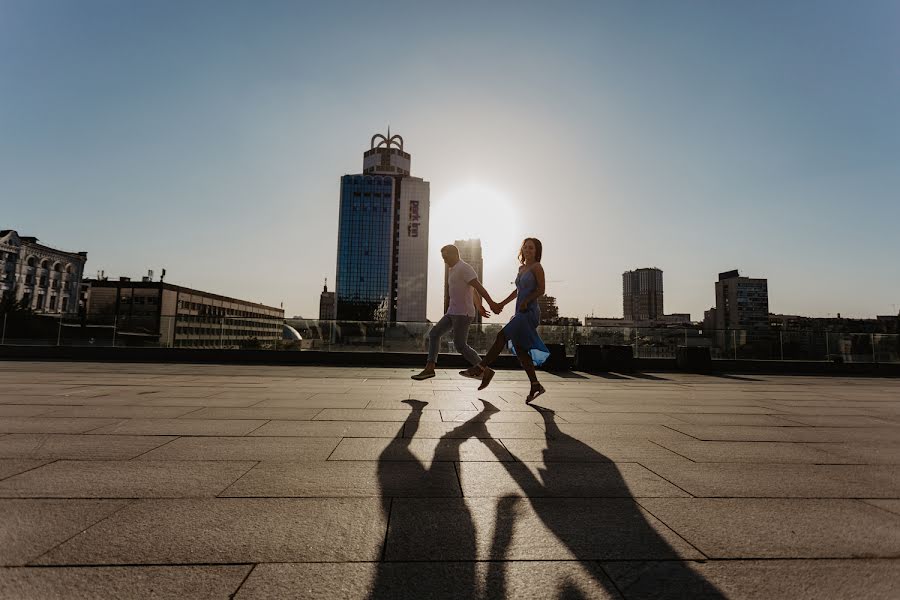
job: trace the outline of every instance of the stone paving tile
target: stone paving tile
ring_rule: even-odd
[[[0,499],[0,565],[25,565],[53,547],[85,529],[126,505],[126,501],[116,500],[10,500]]]
[[[25,567],[0,569],[0,599],[33,600],[69,600],[75,598],[149,598],[156,600],[182,600],[187,598],[202,600],[227,600],[238,588],[250,570],[252,565],[224,565],[220,566],[175,566],[167,567],[145,566],[113,567],[52,567],[30,568]]]
[[[319,399],[313,398],[300,400],[284,399],[271,399],[261,401],[252,405],[255,408],[286,408],[309,409],[323,409],[327,408],[336,409],[363,409],[370,403],[371,397],[357,399],[349,398]]]
[[[250,437],[284,436],[293,437],[396,437],[402,430],[403,424],[394,422],[312,421],[285,421],[273,420],[250,433]]]
[[[470,560],[474,555],[479,560],[574,560],[703,558],[700,554],[632,500],[623,499],[521,498],[414,499],[393,500],[385,557],[389,561],[421,560],[432,561]]]
[[[212,419],[131,419],[122,421],[91,431],[92,434],[147,435],[174,435],[239,436],[245,435],[256,429],[267,422],[266,420]]]
[[[590,498],[615,497],[684,497],[688,494],[637,463],[518,463],[472,463],[459,464],[460,477],[464,497],[499,497],[523,494],[529,497],[567,497]]]
[[[0,394],[0,406],[14,406],[18,405],[37,406],[47,406],[54,407],[72,405],[83,405],[89,403],[86,399],[78,397],[65,397],[49,395],[44,396],[28,395],[28,396],[4,394]]]
[[[228,408],[244,408],[252,406],[259,402],[256,398],[191,398],[169,397],[154,397],[153,396],[137,401],[132,401],[131,404],[139,404],[144,406],[148,406],[200,408],[205,407]]]
[[[867,416],[841,415],[785,415],[784,418],[806,425],[820,427],[894,427],[897,436],[900,437],[900,427],[888,420]]]
[[[51,412],[61,407],[50,405],[0,404],[0,417],[30,417],[45,414]]]
[[[71,417],[83,418],[87,417],[100,418],[126,419],[139,418],[146,419],[169,418],[175,418],[192,412],[197,409],[190,407],[163,406],[72,406],[55,410],[42,416],[51,417]]]
[[[292,400],[305,400],[315,395],[315,393],[304,389],[305,386],[298,386],[296,390],[286,390],[282,391],[272,390],[253,390],[252,393],[248,390],[240,391],[225,391],[217,393],[214,397],[217,399],[242,399],[250,396],[257,401],[264,400],[279,400],[283,399]]]
[[[324,409],[313,419],[319,421],[345,421],[398,422],[406,421],[411,411],[407,408],[401,409]],[[430,421],[435,422],[442,421],[440,411],[426,409],[421,412],[420,420],[424,422]]]
[[[656,441],[667,439],[690,440],[691,437],[667,426],[653,425],[609,424],[580,424],[558,423],[555,430],[551,432],[550,438],[564,438],[571,437],[581,440],[590,440],[594,439],[603,440],[641,439]],[[542,422],[537,424],[538,427],[545,428],[545,424]]]
[[[415,398],[428,403],[426,407],[427,410],[440,410],[469,411],[476,410],[476,404],[471,400],[461,400],[421,398]],[[399,409],[409,411],[409,407],[398,400],[373,399],[366,405],[365,409]]]
[[[843,462],[865,464],[900,464],[900,443],[873,443],[854,442],[850,443],[816,444],[807,444],[807,446],[826,452],[835,458],[832,462]]]
[[[106,520],[90,528],[42,556],[35,564],[49,565],[102,564],[151,564],[293,562],[328,561],[367,561],[379,559],[387,526],[379,500],[364,498],[305,498],[301,499],[234,499],[144,500],[136,501]]]
[[[824,465],[666,462],[644,461],[645,466],[695,496],[708,497],[828,498],[891,498],[900,497],[900,477],[896,477],[896,469],[889,465]]]
[[[535,423],[512,423],[478,422],[469,423],[453,422],[428,422],[419,423],[417,427],[406,426],[403,433],[404,437],[425,438],[439,438],[443,437],[456,438],[492,438],[497,439],[504,438],[508,439],[512,438],[541,439],[546,438],[544,430]]]
[[[758,441],[781,442],[836,442],[846,440],[848,435],[836,437],[832,431],[816,427],[772,427],[684,425],[670,425],[671,429],[703,441]],[[842,430],[846,433],[853,431],[848,428]]]
[[[524,462],[608,462],[612,461],[627,462],[638,462],[642,460],[669,460],[677,458],[671,451],[651,441],[642,439],[609,441],[596,439],[582,441],[574,440],[555,440],[549,446],[547,440],[542,437],[541,439],[517,439],[503,438],[502,443],[517,460]]]
[[[433,438],[405,440],[401,443],[394,439],[382,438],[344,438],[328,459],[334,461],[344,460],[363,461],[418,461],[424,464],[429,464],[433,461],[482,461],[513,460],[505,448],[499,447],[499,457],[478,439],[462,439],[460,444],[460,438],[450,438],[443,440]]]
[[[691,414],[679,413],[672,416],[681,422],[696,425],[726,425],[763,426],[775,426],[779,427],[792,426],[803,426],[799,423],[779,416],[769,415],[750,415],[728,414]]]
[[[0,417],[0,433],[82,433],[117,422],[116,419],[82,418],[55,418],[33,417]]]
[[[337,437],[305,438],[272,437],[181,437],[170,443],[144,454],[137,460],[174,461],[311,461],[326,460],[341,440]]]
[[[896,600],[900,582],[900,562],[893,560],[770,560],[760,561],[746,560],[694,562],[626,562],[602,563],[603,568],[629,600],[673,600],[710,598],[739,600],[771,600],[775,599],[820,600],[831,598],[845,600]],[[716,588],[718,592],[709,593],[709,586]]]
[[[607,406],[601,405],[582,405],[585,411],[594,413],[611,412],[626,412],[634,414],[649,413],[694,414],[704,414],[708,413],[721,414],[751,415],[756,414],[761,415],[779,412],[766,407],[754,406],[714,405],[689,405],[681,403],[670,403],[672,404],[636,405]]]
[[[658,442],[659,445],[693,461],[707,463],[711,462],[716,463],[794,463],[821,464],[842,463],[846,461],[824,450],[831,444],[822,444],[822,450],[805,444],[776,442],[746,442],[690,441],[663,440]]]
[[[544,422],[539,412],[532,411],[528,412],[520,411],[500,411],[496,412],[486,411],[454,411],[440,410],[441,420],[449,422],[485,421],[489,420],[493,423],[533,423]]]
[[[138,461],[75,461],[61,460],[4,480],[0,484],[0,497],[122,498],[154,498],[161,497],[176,498],[206,496],[213,496],[227,487],[253,466],[254,462],[194,461],[164,462]]]
[[[128,460],[164,444],[176,438],[168,436],[103,436],[52,434],[10,434],[0,439],[0,457],[46,459]]]
[[[788,499],[707,499],[643,498],[638,500],[643,507],[711,558],[830,558],[895,557],[900,551],[900,518],[856,500]]]
[[[865,500],[866,503],[873,505],[893,513],[900,515],[900,499],[872,499],[870,500]]]
[[[429,470],[418,463],[394,461],[380,464],[372,461],[324,461],[303,463],[261,462],[235,483],[221,493],[221,497],[365,497],[382,496],[399,497],[460,496],[461,492],[453,462],[434,462]]]
[[[236,596],[235,600],[256,600],[274,598],[304,598],[312,600],[364,600],[370,598],[389,598],[399,600],[421,600],[425,598],[463,599],[468,598],[556,598],[562,591],[562,597],[607,600],[621,599],[615,588],[596,563],[568,561],[499,562],[426,562],[261,564],[256,567]]]
[[[35,468],[48,463],[50,460],[29,460],[21,458],[2,458],[0,461],[0,479],[4,479]],[[0,438],[0,445],[4,440]]]
[[[248,408],[231,408],[215,407],[213,408],[205,408],[186,414],[181,418],[190,419],[200,418],[207,419],[254,419],[301,420],[305,421],[312,420],[322,409],[278,408],[252,407]]]
[[[679,425],[685,423],[672,416],[658,413],[601,412],[581,412],[561,411],[555,413],[558,420],[562,422],[585,424],[589,423],[610,424],[628,424],[667,425],[672,424]]]

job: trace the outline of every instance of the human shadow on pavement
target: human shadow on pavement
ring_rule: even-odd
[[[458,478],[455,469],[460,460],[460,447],[469,437],[487,435],[485,423],[496,409],[482,412],[443,435],[437,443],[431,465],[428,469],[415,456],[410,449],[427,402],[415,400],[405,400],[412,410],[395,437],[379,456],[378,474],[383,512],[388,523],[385,543],[369,599],[476,598],[481,597],[481,587],[477,578],[477,548],[475,523],[462,495],[451,497],[429,494],[429,490],[438,490],[447,483],[448,465],[454,483],[459,490]],[[398,462],[405,465],[402,476],[409,482],[414,482],[421,493],[412,497],[401,511],[395,504],[396,499],[407,500],[395,492]],[[444,522],[421,517],[422,510],[438,505],[448,519]],[[505,450],[500,443],[492,439],[483,441],[497,453]],[[422,554],[411,557],[407,545],[424,549]],[[430,548],[439,554],[427,555]]]
[[[710,600],[724,600],[725,596],[713,585],[682,561],[678,553],[660,532],[665,527],[654,528],[631,493],[615,463],[593,448],[560,430],[555,420],[555,411],[531,405],[542,417],[545,427],[546,448],[543,452],[543,467],[538,469],[540,479],[522,462],[515,458],[501,462],[526,496],[535,514],[575,558],[584,561],[583,566],[595,581],[614,597],[621,593],[630,598],[686,598]],[[499,519],[515,519],[509,499],[501,499],[495,531],[502,532],[502,539],[496,534],[490,557],[492,561],[507,561],[513,523],[503,526]],[[568,585],[561,592],[560,598],[581,598],[584,594],[576,587]],[[623,561],[613,565],[613,573],[604,572],[597,561]],[[579,497],[581,485],[589,486],[591,497]],[[502,580],[493,582],[494,590],[504,590],[505,586]],[[670,540],[678,540],[676,534],[669,534]],[[496,452],[497,445],[488,444]],[[614,585],[607,574],[617,581]]]

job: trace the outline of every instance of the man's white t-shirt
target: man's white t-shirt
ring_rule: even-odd
[[[473,300],[472,288],[468,283],[474,279],[478,279],[475,271],[470,265],[460,259],[454,266],[449,269],[448,277],[449,301],[447,315],[464,315],[472,317],[476,317],[476,311]]]

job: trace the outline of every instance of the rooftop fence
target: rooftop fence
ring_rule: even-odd
[[[234,349],[249,348],[277,351],[376,352],[420,353],[426,351],[432,323],[410,322],[398,323],[301,319],[275,319],[191,315],[153,316],[93,316],[88,319],[64,316],[30,316],[13,314],[3,315],[0,325],[0,345],[208,348]],[[675,358],[678,346],[709,347],[712,359],[746,359],[867,363],[900,363],[900,334],[848,333],[812,330],[795,331],[730,329],[710,330],[691,328],[596,327],[546,325],[537,330],[546,344],[562,344],[567,355],[573,356],[578,345],[628,345],[636,358]],[[479,353],[486,353],[504,322],[491,322],[470,326],[469,343]],[[442,341],[441,352],[456,352],[448,335]],[[289,339],[296,332],[301,339]]]

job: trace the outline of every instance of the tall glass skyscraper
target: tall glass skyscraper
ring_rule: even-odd
[[[336,282],[336,319],[341,320],[384,321],[424,321],[426,305],[429,198],[429,182],[410,176],[410,154],[404,151],[402,137],[387,135],[376,134],[371,140],[370,149],[365,152],[363,174],[342,176],[341,186]]]

